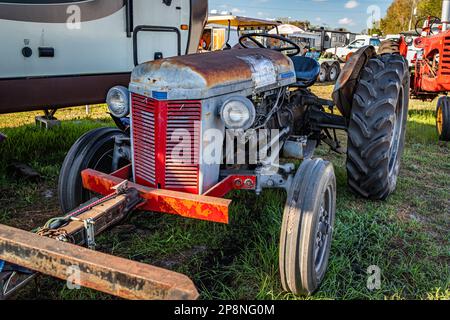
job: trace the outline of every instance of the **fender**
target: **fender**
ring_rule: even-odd
[[[376,49],[372,46],[366,46],[361,48],[352,55],[345,65],[340,74],[335,85],[332,96],[333,100],[341,114],[348,119],[350,117],[354,92],[362,71],[369,60],[376,55]]]

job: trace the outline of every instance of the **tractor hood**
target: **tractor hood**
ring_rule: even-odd
[[[200,100],[239,91],[243,94],[247,95],[291,84],[296,82],[295,70],[291,59],[279,52],[267,49],[233,49],[231,50],[189,55],[158,60],[139,65],[133,70],[131,78],[130,91],[160,100]]]

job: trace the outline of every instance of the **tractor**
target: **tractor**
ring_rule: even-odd
[[[336,180],[333,164],[314,155],[316,148],[324,143],[334,151],[347,156],[348,185],[354,193],[371,200],[385,200],[396,189],[404,143],[409,100],[409,70],[405,58],[397,52],[377,53],[372,45],[359,49],[345,65],[335,87],[332,100],[321,99],[309,89],[318,79],[320,64],[313,59],[297,55],[301,49],[295,42],[278,35],[250,33],[240,37],[241,48],[160,59],[138,65],[132,73],[129,87],[112,87],[107,96],[107,105],[117,128],[101,128],[88,132],[73,145],[63,164],[59,181],[59,197],[63,216],[51,220],[34,234],[0,225],[0,256],[16,274],[29,270],[28,278],[38,272],[64,279],[69,266],[75,264],[81,271],[80,285],[126,298],[143,299],[196,299],[198,294],[191,280],[173,272],[95,252],[95,236],[137,210],[164,213],[187,218],[227,224],[234,217],[228,213],[231,200],[224,197],[234,190],[261,193],[268,189],[286,190],[287,198],[283,213],[279,246],[279,268],[283,290],[299,295],[311,295],[318,290],[327,270],[336,214]],[[339,140],[338,130],[348,133],[348,145],[346,151]],[[285,45],[268,48],[262,43],[269,43],[272,38]],[[88,250],[74,245],[85,245]],[[25,280],[13,282],[23,284]]]
[[[422,54],[416,54],[414,75],[411,84],[411,92],[414,97],[424,100],[432,100],[441,94],[445,94],[438,99],[436,111],[436,125],[439,139],[443,141],[450,141],[450,99],[447,95],[450,90],[450,31],[448,28],[450,21],[450,0],[444,0],[442,8],[442,18],[434,17],[427,17],[423,19],[418,19],[415,29],[419,37],[414,40],[414,45],[418,48],[422,50]],[[423,27],[419,29],[420,23],[423,23]]]

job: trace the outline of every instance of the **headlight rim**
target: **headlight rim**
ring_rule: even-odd
[[[114,117],[119,118],[123,118],[128,117],[131,111],[130,98],[130,94],[129,89],[123,86],[114,86],[109,90],[107,94],[106,101],[108,108],[109,111]],[[126,104],[126,108],[124,112],[120,113],[118,113],[112,108],[111,97],[111,96],[117,92],[121,95],[124,100]]]
[[[246,97],[242,96],[235,96],[227,99],[222,105],[219,112],[220,116],[221,119],[227,129],[238,130],[245,130],[243,131],[250,129],[254,124],[256,120],[256,109],[252,101]],[[227,119],[225,119],[224,112],[226,107],[233,101],[237,101],[243,104],[248,112],[249,113],[249,117],[248,119],[243,126],[239,127],[234,127],[228,123],[227,124]]]

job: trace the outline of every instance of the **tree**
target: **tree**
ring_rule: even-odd
[[[423,0],[421,1],[420,1],[417,7],[418,11],[418,15],[419,17],[430,16],[434,16],[441,17],[442,9],[442,0]]]
[[[435,16],[440,17],[442,9],[442,0],[394,0],[388,9],[386,16],[381,21],[381,29],[384,34],[393,34],[408,30],[410,21],[412,18],[412,26],[414,26],[418,19],[428,16]],[[417,6],[417,16],[412,16],[414,6]]]
[[[394,0],[388,9],[385,18],[381,19],[380,28],[384,34],[395,34],[408,29],[411,16],[411,13],[413,9],[414,1],[412,0]]]

